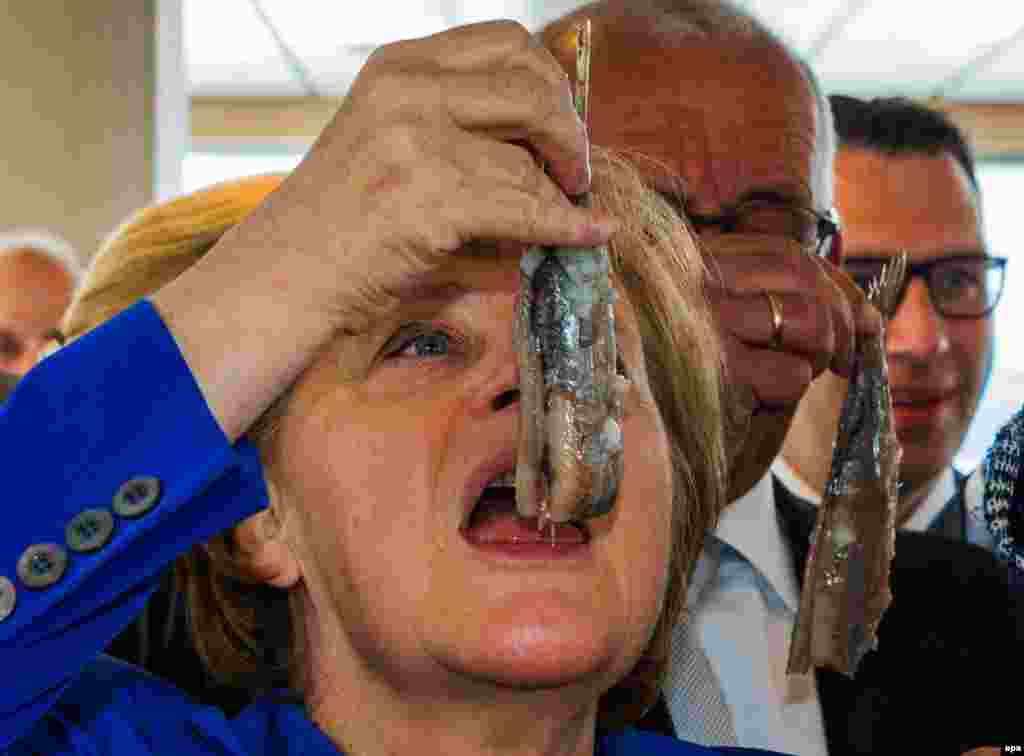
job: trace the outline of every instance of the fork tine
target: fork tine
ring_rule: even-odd
[[[891,318],[895,313],[897,303],[896,299],[904,281],[906,272],[907,254],[905,250],[901,250],[896,256],[893,265],[886,305],[886,314],[887,318]]]
[[[907,255],[905,251],[901,251],[885,265],[877,277],[869,283],[867,297],[868,301],[875,305],[886,319],[891,318],[894,313],[897,295],[901,288],[906,271]]]

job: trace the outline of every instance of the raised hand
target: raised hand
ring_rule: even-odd
[[[727,442],[730,455],[730,501],[745,493],[761,478],[780,449],[795,408],[813,379],[827,369],[848,377],[857,339],[878,332],[882,324],[876,311],[849,277],[831,263],[808,254],[795,243],[768,236],[731,234],[702,239],[709,271],[708,292],[722,332],[728,392]]]
[[[343,104],[302,163],[265,202],[194,267],[152,298],[181,345],[210,405],[230,438],[238,437],[336,331],[358,331],[388,311],[404,295],[447,282],[456,254],[460,270],[472,264],[465,246],[476,239],[566,246],[605,244],[614,225],[597,211],[574,207],[565,196],[589,189],[588,145],[585,130],[575,113],[567,78],[551,55],[517,23],[497,22],[458,28],[427,38],[386,45],[371,56]]]

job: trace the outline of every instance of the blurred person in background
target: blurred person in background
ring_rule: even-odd
[[[32,229],[15,229],[0,234],[0,371],[17,376],[24,375],[35,363],[43,347],[51,340],[63,314],[70,302],[81,273],[82,266],[76,253],[69,243],[50,232]]]
[[[967,477],[953,468],[953,460],[972,422],[991,370],[994,338],[993,313],[1003,291],[1006,259],[990,255],[984,237],[981,196],[971,152],[964,136],[944,114],[901,97],[866,100],[834,95],[831,100],[839,145],[835,165],[835,200],[843,224],[844,268],[864,289],[888,261],[904,249],[908,254],[909,270],[901,302],[886,330],[886,344],[896,432],[903,450],[897,526],[912,530],[935,532],[992,547],[987,531],[967,516],[963,495]],[[782,481],[805,500],[817,501],[829,475],[832,444],[848,382],[843,378],[825,374],[815,381],[800,404],[775,469]]]

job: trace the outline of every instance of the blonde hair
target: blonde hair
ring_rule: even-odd
[[[601,726],[611,727],[637,720],[656,701],[667,666],[672,628],[685,602],[686,584],[701,547],[723,504],[725,473],[720,400],[720,351],[714,324],[703,294],[703,262],[693,239],[674,211],[642,182],[633,167],[594,148],[594,200],[624,222],[609,246],[616,280],[637,315],[652,391],[661,413],[670,444],[674,478],[672,569],[663,610],[646,650],[630,674],[601,698]],[[223,184],[144,210],[120,227],[108,240],[92,264],[63,324],[70,339],[95,327],[172,280],[200,258],[278,184],[278,177],[259,177]],[[231,531],[191,550],[176,563],[178,585],[188,599],[195,646],[210,672],[222,681],[251,688],[298,684],[299,655],[286,592],[249,583],[237,560]],[[248,433],[266,461],[272,443],[273,415],[280,413],[284,397]]]

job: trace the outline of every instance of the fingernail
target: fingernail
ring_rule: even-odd
[[[602,215],[585,225],[582,232],[584,237],[583,243],[592,246],[606,244],[619,228],[619,224],[618,220],[610,216],[604,216]]]

